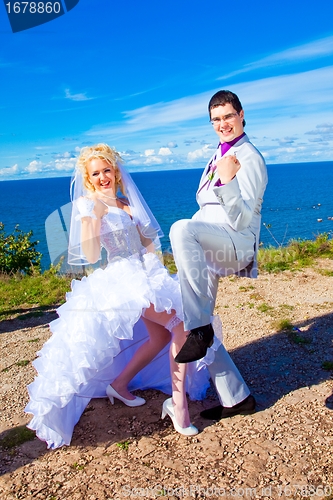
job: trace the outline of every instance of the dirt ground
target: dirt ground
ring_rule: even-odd
[[[143,392],[148,404],[137,408],[127,408],[117,400],[113,408],[107,399],[92,400],[75,428],[71,445],[54,451],[47,450],[45,444],[36,438],[11,449],[0,448],[0,499],[97,500],[116,498],[244,498],[248,499],[333,498],[333,387],[332,370],[322,369],[323,362],[333,362],[333,276],[320,274],[320,269],[333,270],[333,261],[318,261],[316,268],[293,273],[288,271],[275,275],[262,273],[258,279],[226,278],[221,281],[216,310],[223,323],[224,341],[257,401],[257,412],[249,416],[237,416],[217,422],[204,421],[199,412],[218,403],[212,387],[204,402],[189,402],[192,422],[201,432],[195,437],[184,437],[175,432],[169,418],[161,421],[160,414],[165,395],[153,390]],[[0,378],[1,394],[0,439],[4,438],[10,429],[25,425],[30,419],[23,411],[28,399],[26,387],[35,377],[31,362],[49,335],[48,324],[56,315],[51,311],[42,316],[8,320],[0,323],[0,343],[1,347]],[[278,331],[282,319],[289,320],[295,328],[291,331]]]

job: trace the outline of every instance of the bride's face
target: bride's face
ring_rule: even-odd
[[[115,193],[115,169],[107,161],[102,159],[97,158],[92,160],[88,163],[87,168],[88,175],[91,183],[97,191],[102,192],[110,192]]]

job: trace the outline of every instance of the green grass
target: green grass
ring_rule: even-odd
[[[260,294],[255,292],[256,293],[251,293],[249,297],[250,299],[255,300],[262,300],[263,298]]]
[[[330,236],[327,232],[316,236],[315,240],[292,240],[287,247],[269,247],[259,249],[258,256],[258,260],[259,268],[269,272],[280,272],[286,270],[299,270],[314,263],[315,259],[319,257],[333,259],[333,240],[328,237]]]
[[[8,431],[4,437],[0,441],[0,446],[6,449],[10,449],[14,447],[22,444],[35,438],[35,433],[31,430],[24,426],[19,426]]]
[[[16,365],[20,367],[22,367],[27,366],[30,362],[30,360],[21,360],[17,362]]]
[[[273,307],[272,307],[265,303],[263,303],[258,306],[257,307],[258,311],[263,313],[270,312],[273,310]]]
[[[333,277],[333,271],[329,270],[321,269],[317,269],[317,272],[325,276]]]
[[[302,345],[311,344],[311,340],[301,335],[301,331],[297,328],[295,327],[294,326],[292,330],[288,332],[289,340],[293,343],[294,343],[298,345]]]
[[[249,286],[240,286],[239,289],[241,292],[246,292],[250,290],[253,290],[255,287],[251,285]]]
[[[122,449],[123,450],[128,451],[129,445],[130,445],[130,441],[124,441],[116,444],[118,448]]]
[[[304,337],[300,329],[294,326],[290,320],[285,318],[285,319],[276,320],[274,323],[274,327],[276,328],[277,332],[286,332],[290,341],[291,342],[298,345],[302,345],[311,344],[312,341],[308,338]]]
[[[283,310],[285,310],[290,311],[294,309],[294,306],[287,304],[280,304],[279,307],[280,308]]]
[[[297,334],[297,333],[293,331],[289,333],[289,337],[290,341],[296,344],[301,345],[311,344],[311,340],[306,338],[301,335]]]
[[[277,331],[279,332],[288,331],[292,331],[293,327],[293,326],[290,320],[288,319],[279,319],[281,320],[277,320],[274,325]]]
[[[43,312],[51,306],[64,302],[65,298],[65,293],[70,290],[71,277],[59,275],[51,269],[42,273],[36,272],[31,275],[24,275],[19,273],[12,275],[2,274],[0,277],[0,320],[6,319],[14,315],[23,320],[33,317],[41,316]],[[35,311],[31,311],[31,306],[34,306]]]
[[[79,470],[83,470],[85,467],[85,465],[77,463],[78,462],[74,462],[72,466],[74,469]]]
[[[165,266],[168,270],[170,274],[176,274],[177,272],[177,268],[172,254],[167,252],[163,254],[163,261]]]
[[[325,370],[329,370],[327,371],[333,370],[333,362],[331,361],[324,361],[321,366]]]
[[[66,292],[70,291],[70,283],[74,276],[59,275],[57,267],[53,267],[42,273],[36,270],[30,275],[21,273],[0,275],[0,320],[16,317],[23,321],[43,315],[45,311],[64,302]],[[306,266],[312,265],[317,257],[333,259],[333,240],[325,233],[312,240],[303,240],[291,241],[287,247],[275,247],[261,248],[258,255],[259,269],[274,273],[279,271],[300,269]],[[163,256],[165,265],[171,274],[177,272],[175,263],[172,254],[166,252]],[[238,287],[241,292],[250,292],[249,299],[253,301],[263,300],[259,293],[255,292],[253,285]],[[258,309],[262,312],[269,312],[272,308],[262,303]],[[320,269],[319,272],[327,276],[333,276],[333,271]],[[230,275],[229,280],[233,283],[237,278]]]

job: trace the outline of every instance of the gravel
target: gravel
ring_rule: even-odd
[[[128,409],[117,400],[113,408],[107,399],[97,399],[90,402],[75,429],[71,446],[52,451],[47,450],[44,443],[35,438],[9,450],[0,447],[0,499],[99,500],[115,498],[246,498],[250,499],[333,498],[333,386],[332,371],[322,369],[323,361],[333,362],[333,277],[319,272],[333,269],[333,261],[319,260],[315,267],[298,272],[286,271],[276,275],[261,273],[257,280],[231,277],[221,280],[216,310],[223,322],[224,342],[243,375],[257,401],[257,412],[249,416],[237,416],[217,422],[205,421],[198,416],[202,409],[218,404],[214,388],[209,389],[206,401],[189,403],[192,421],[201,431],[196,437],[184,437],[174,432],[170,419],[160,420],[160,414],[165,395],[153,390],[143,392],[148,402],[145,406]],[[0,440],[12,429],[26,424],[30,418],[23,411],[28,399],[26,387],[35,377],[31,362],[49,335],[48,323],[57,316],[53,310],[41,317],[22,320],[15,318],[0,323],[1,369]],[[279,331],[281,320],[288,320],[292,330]]]

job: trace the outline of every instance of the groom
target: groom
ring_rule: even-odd
[[[186,341],[175,359],[178,363],[186,363],[202,358],[213,342],[213,329],[210,323],[215,304],[219,278],[233,274],[250,277],[257,277],[256,256],[258,247],[261,218],[260,210],[267,181],[267,172],[265,162],[258,150],[252,145],[244,131],[244,111],[238,96],[228,90],[221,90],[211,97],[208,108],[211,123],[220,141],[216,151],[203,172],[196,197],[200,208],[191,219],[178,221],[171,226],[170,238],[181,287],[185,328],[190,331]],[[211,377],[215,385],[221,405],[201,412],[201,417],[217,420],[238,414],[247,414],[255,411],[255,401],[238,370],[222,344],[217,351],[214,361],[209,367]]]

